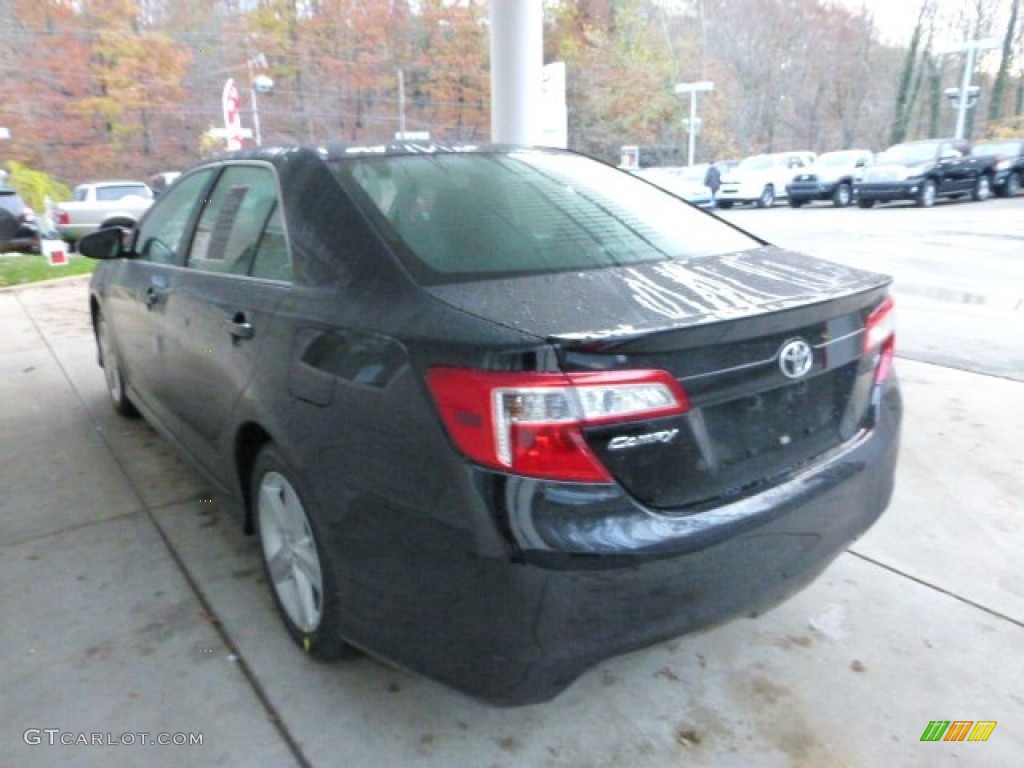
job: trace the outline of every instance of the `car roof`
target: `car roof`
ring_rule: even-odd
[[[323,145],[300,144],[254,147],[222,154],[211,158],[199,165],[236,160],[261,160],[273,163],[283,160],[289,154],[303,150],[317,152],[324,160],[353,159],[358,157],[438,154],[475,154],[504,153],[521,150],[557,151],[562,152],[569,151],[555,148],[530,145],[486,143],[472,143],[460,144],[425,142],[350,143],[346,142],[330,142]]]

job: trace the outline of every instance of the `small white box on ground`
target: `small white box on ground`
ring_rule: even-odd
[[[40,243],[41,252],[50,266],[65,266],[69,264],[69,251],[68,244],[62,240],[58,240],[42,239]]]

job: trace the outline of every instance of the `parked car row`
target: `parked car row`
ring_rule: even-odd
[[[17,251],[40,253],[41,239],[49,237],[62,239],[73,244],[86,235],[101,228],[113,226],[132,228],[156,198],[153,189],[144,182],[125,180],[86,182],[74,188],[72,201],[50,203],[45,211],[37,215],[14,188],[0,185],[0,253]],[[174,174],[161,174],[173,182]]]
[[[1006,197],[1019,194],[1024,180],[1024,138],[982,142],[972,146],[967,140],[933,139],[896,144],[878,155],[867,149],[851,149],[817,154],[807,151],[782,152],[750,156],[722,173],[720,187],[715,195],[699,181],[708,168],[707,164],[684,168],[648,168],[634,172],[687,200],[703,207],[731,208],[742,204],[767,209],[783,199],[794,209],[818,201],[830,202],[837,207],[845,207],[855,202],[864,209],[880,203],[906,200],[922,207],[932,206],[939,198],[969,197],[979,201],[995,195]]]

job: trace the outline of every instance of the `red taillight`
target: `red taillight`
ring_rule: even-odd
[[[61,225],[70,225],[70,216],[68,212],[61,210],[57,212],[58,223]]]
[[[865,356],[877,355],[875,382],[879,383],[885,380],[891,373],[893,364],[895,328],[894,303],[891,297],[887,297],[869,316],[866,323],[863,349]]]
[[[680,386],[667,372],[654,370],[574,373],[512,373],[442,367],[429,369],[426,380],[452,441],[467,457],[480,464],[528,476],[579,482],[611,482],[607,469],[587,446],[582,431],[585,426],[631,421],[685,413],[690,403]]]

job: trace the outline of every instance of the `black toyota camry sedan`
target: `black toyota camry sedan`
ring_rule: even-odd
[[[246,511],[243,523],[258,534],[269,582],[284,625],[300,647],[322,660],[359,648],[496,705],[546,701],[601,659],[737,615],[762,611],[806,585],[879,517],[891,496],[902,406],[893,369],[893,315],[888,278],[776,248],[629,174],[571,152],[523,147],[406,146],[265,149],[205,162],[182,175],[130,233],[106,229],[81,240],[81,252],[102,260],[91,282],[91,313],[110,399],[121,414],[141,413]]]

